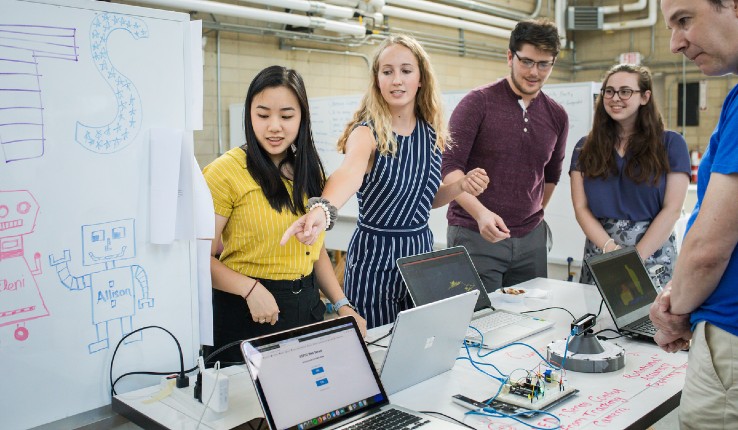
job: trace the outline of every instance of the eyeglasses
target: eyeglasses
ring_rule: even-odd
[[[521,57],[514,51],[514,56],[518,58],[519,62],[527,69],[531,69],[535,66],[537,66],[538,70],[543,72],[551,69],[555,63],[555,59],[552,61],[535,61],[525,57]]]
[[[621,100],[629,100],[634,93],[640,93],[640,90],[635,90],[628,88],[622,88],[618,90],[611,88],[606,88],[601,91],[602,96],[607,99],[612,99],[616,93]]]

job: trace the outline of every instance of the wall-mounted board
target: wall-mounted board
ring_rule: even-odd
[[[4,429],[32,428],[111,403],[108,374],[114,349],[125,334],[153,324],[171,330],[183,347],[186,365],[193,364],[199,347],[194,246],[188,241],[156,246],[149,243],[149,130],[155,126],[185,130],[188,126],[189,15],[116,4],[78,0],[36,1],[0,0],[0,221],[0,359],[3,369],[3,389],[0,393],[0,420]],[[117,352],[113,375],[135,370],[178,371],[179,357],[174,341],[161,330],[146,330],[129,337]],[[119,392],[154,384],[156,379],[131,377],[116,385]]]

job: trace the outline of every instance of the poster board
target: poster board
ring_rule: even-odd
[[[111,403],[108,374],[114,349],[125,334],[153,324],[170,330],[182,345],[185,365],[193,365],[199,345],[194,243],[180,240],[168,245],[152,245],[149,241],[150,157],[149,130],[156,127],[189,130],[189,15],[109,3],[78,0],[34,1],[0,0],[0,159],[0,356],[4,370],[0,409],[4,428],[27,428],[54,421]],[[130,371],[179,371],[179,357],[175,342],[161,330],[147,330],[130,336],[119,348],[113,371],[114,377]],[[121,393],[158,382],[150,377],[129,377],[115,387]]]
[[[543,91],[563,106],[569,117],[569,130],[561,177],[545,211],[545,219],[551,230],[553,238],[553,246],[548,256],[549,263],[562,264],[567,264],[567,258],[571,257],[575,265],[581,266],[585,239],[584,233],[576,220],[571,199],[571,191],[570,178],[568,173],[573,150],[580,139],[589,133],[594,113],[595,97],[598,93],[600,88],[600,82],[580,82],[582,83],[548,84],[544,86]]]

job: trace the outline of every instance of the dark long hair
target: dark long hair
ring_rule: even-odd
[[[632,98],[640,96],[647,91],[652,92],[647,104],[639,106],[633,132],[627,144],[627,151],[629,155],[624,168],[624,173],[636,183],[650,182],[656,186],[662,175],[670,172],[666,150],[662,142],[664,127],[663,120],[654,100],[651,72],[647,67],[630,64],[620,64],[609,69],[601,86],[606,89],[610,76],[621,71],[638,75],[638,89],[642,92],[633,94]],[[617,175],[617,166],[614,149],[619,140],[619,124],[609,116],[604,107],[604,98],[601,92],[597,99],[592,129],[586,139],[578,159],[578,168],[586,178],[607,178],[610,174]]]
[[[260,186],[271,207],[280,212],[286,208],[294,214],[302,214],[306,212],[304,199],[321,195],[325,182],[324,169],[314,144],[311,125],[308,99],[302,77],[294,70],[279,66],[270,66],[259,72],[252,81],[247,92],[244,108],[244,126],[246,142],[244,146],[248,171]],[[294,144],[296,148],[294,152],[288,149],[286,156],[277,167],[258,143],[250,118],[251,105],[255,96],[267,89],[281,86],[290,89],[298,100],[301,111],[300,125]],[[287,162],[293,166],[293,186],[291,199],[283,180],[282,168]]]

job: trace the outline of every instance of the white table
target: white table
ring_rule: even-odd
[[[561,418],[562,428],[645,428],[657,421],[678,406],[686,371],[687,353],[667,354],[652,343],[621,338],[613,341],[623,347],[626,353],[625,368],[614,372],[601,374],[566,372],[567,384],[581,390],[577,395],[554,407],[549,411]],[[414,409],[442,412],[480,429],[512,428],[528,428],[509,419],[464,416],[466,410],[450,401],[452,394],[462,394],[477,400],[485,400],[497,392],[500,383],[476,370],[466,361],[458,361],[451,371],[390,396],[392,402]],[[564,307],[578,317],[588,313],[597,313],[601,299],[595,286],[548,279],[538,278],[519,285],[521,289],[541,289],[550,292],[546,299],[525,299],[518,303],[502,302],[499,295],[491,295],[494,306],[519,311],[539,309],[552,306]],[[532,345],[545,358],[547,345],[552,341],[566,338],[570,330],[571,316],[563,310],[551,309],[533,315],[558,322],[555,327],[520,341]],[[533,368],[541,359],[530,350],[522,346],[512,346],[488,356],[483,361],[495,364],[504,374],[518,368]],[[594,331],[615,327],[607,310],[604,306]],[[555,421],[548,417],[543,417],[527,421],[539,427],[555,427]],[[608,337],[617,336],[611,332],[605,332]]]
[[[603,374],[567,372],[568,385],[578,388],[580,393],[549,410],[562,419],[562,428],[644,428],[654,423],[678,406],[686,371],[687,353],[665,354],[655,344],[621,338],[614,341],[626,349],[626,364],[622,370]],[[508,419],[466,416],[466,409],[452,403],[451,396],[460,393],[480,401],[489,398],[497,391],[500,383],[474,369],[469,362],[459,360],[451,371],[390,396],[392,402],[412,409],[442,412],[480,429],[523,429],[528,427]],[[191,397],[191,389],[179,390],[158,402],[144,403],[151,396],[159,391],[159,387],[151,387],[117,396],[113,400],[114,410],[146,428],[194,429],[204,408]],[[491,295],[494,306],[518,311],[539,309],[552,306],[563,306],[577,317],[590,313],[597,313],[601,300],[595,286],[538,278],[519,285],[522,289],[539,289],[549,291],[546,299],[525,299],[516,303],[501,301],[499,295]],[[231,374],[230,409],[219,415],[208,409],[200,428],[231,429],[262,415],[247,372],[242,368],[223,369]],[[552,309],[534,315],[557,322],[556,327],[521,341],[532,346],[545,357],[546,347],[551,341],[566,338],[570,330],[571,317],[564,310]],[[504,373],[520,368],[534,368],[541,360],[529,348],[513,346],[488,356],[483,361],[493,363]],[[615,327],[604,306],[595,330]],[[528,421],[540,427],[556,427],[551,417],[541,416]],[[386,326],[373,329],[370,336],[376,337],[390,328]]]

